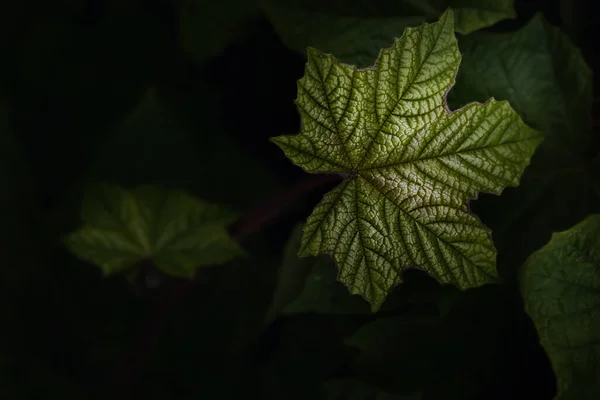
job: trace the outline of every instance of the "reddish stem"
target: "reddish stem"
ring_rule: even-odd
[[[278,193],[268,200],[260,204],[255,208],[235,223],[231,230],[231,235],[238,240],[239,240],[251,233],[259,230],[267,222],[275,219],[292,205],[298,201],[298,198],[317,187],[321,186],[325,184],[340,181],[339,175],[312,175],[307,178],[296,185],[288,189]]]
[[[179,280],[172,284],[158,300],[155,310],[148,318],[137,339],[122,365],[116,372],[115,384],[119,394],[119,398],[131,400],[135,384],[135,379],[147,357],[159,339],[163,328],[169,317],[184,297],[191,291],[193,284],[199,282],[207,269],[199,269],[193,281]],[[238,241],[258,230],[266,223],[276,218],[311,190],[322,185],[341,180],[338,175],[313,175],[298,184],[277,194],[248,213],[235,223],[231,230],[232,237]]]

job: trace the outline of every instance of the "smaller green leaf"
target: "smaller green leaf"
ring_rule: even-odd
[[[236,216],[223,208],[202,202],[182,192],[162,189],[154,186],[140,186],[132,190],[127,190],[118,186],[102,184],[91,188],[87,193],[82,206],[82,218],[84,225],[81,229],[67,236],[66,243],[70,251],[79,257],[100,267],[106,275],[127,269],[144,260],[151,260],[156,267],[167,274],[182,277],[193,277],[195,270],[198,266],[219,264],[224,263],[243,253],[242,249],[229,237],[225,229],[226,225],[234,221]]]
[[[331,258],[321,256],[316,258],[312,257],[308,258],[312,263],[312,267],[310,272],[305,281],[303,289],[297,298],[285,307],[283,311],[284,314],[291,314],[311,312],[331,314],[366,314],[370,313],[370,308],[368,303],[359,296],[351,294],[346,286],[337,280],[338,271]]]
[[[521,291],[525,304],[525,310],[532,319],[539,334],[541,343],[548,355],[557,378],[558,394],[556,399],[590,400],[600,398],[600,213],[591,216],[568,230],[554,234],[548,244],[531,256],[526,262],[520,272]]]
[[[283,251],[281,265],[278,272],[277,284],[273,297],[270,310],[267,317],[267,323],[275,318],[277,314],[281,313],[285,307],[296,299],[296,297],[303,291],[304,282],[311,271],[314,260],[310,258],[299,258],[297,254],[299,250],[302,233],[303,224],[297,224],[292,231]]]
[[[292,232],[284,250],[283,258],[278,275],[277,287],[274,295],[268,320],[272,320],[278,314],[320,313],[331,314],[361,314],[370,312],[368,304],[358,296],[352,295],[337,279],[337,269],[331,259],[323,256],[315,257],[297,257],[300,250],[303,224],[298,224]]]

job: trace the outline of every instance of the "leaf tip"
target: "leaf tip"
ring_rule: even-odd
[[[327,56],[327,54],[315,48],[311,47],[307,47],[307,59],[309,63]]]
[[[373,314],[377,313],[380,309],[384,302],[384,298],[383,300],[372,301],[368,300],[370,304],[371,311]]]
[[[453,25],[454,25],[454,12],[452,8],[451,7],[447,7],[440,17],[438,21],[442,22],[443,21],[444,23],[448,22]]]

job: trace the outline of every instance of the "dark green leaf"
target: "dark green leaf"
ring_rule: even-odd
[[[193,58],[195,62],[201,65],[212,57],[216,56],[241,35],[248,20],[258,14],[259,10],[255,0],[228,0],[216,1],[194,0],[182,0],[179,7],[179,21],[180,35],[184,50]]]
[[[369,313],[369,307],[361,298],[351,295],[348,291],[337,279],[337,269],[330,258],[321,257],[297,257],[300,249],[302,233],[302,225],[298,225],[292,233],[285,248],[281,267],[279,271],[279,277],[270,315],[273,319],[278,313],[285,314],[307,313],[311,312],[338,314],[351,313]]]
[[[314,259],[310,258],[300,258],[297,256],[300,246],[303,225],[299,224],[293,230],[283,251],[281,263],[278,273],[278,278],[277,283],[268,317],[268,321],[272,320],[300,295],[304,288],[305,282],[313,267],[314,263]]]
[[[520,271],[521,290],[525,303],[525,309],[534,322],[542,344],[550,359],[557,378],[558,392],[556,399],[590,400],[600,398],[600,215],[595,214],[566,231],[554,234],[548,244],[531,256]]]
[[[455,10],[455,31],[465,34],[494,24],[502,19],[514,17],[513,0],[457,0],[439,1],[435,0],[421,1],[404,0],[390,1],[385,0],[373,1],[362,0],[356,1],[317,2],[302,0],[272,0],[266,2],[265,9],[283,41],[292,49],[304,54],[307,47],[313,47],[337,57],[340,61],[361,67],[369,66],[377,56],[381,48],[386,48],[393,44],[394,38],[399,37],[405,28],[415,26],[430,18],[438,18],[448,6]]]
[[[317,259],[311,257],[307,259],[312,265],[311,271],[305,280],[303,289],[299,295],[283,309],[283,314],[290,314],[312,312],[331,314],[363,314],[369,312],[369,306],[363,299],[355,295],[351,295],[346,287],[343,286],[337,279],[338,271],[331,259],[320,257]]]
[[[499,198],[486,198],[481,203],[481,216],[486,223],[491,225],[497,245],[512,260],[521,263],[530,252],[544,245],[552,231],[565,229],[583,218],[592,207],[593,193],[587,159],[591,143],[590,126],[590,114],[592,99],[592,79],[591,72],[581,54],[557,28],[552,27],[539,15],[517,32],[504,34],[478,33],[462,39],[460,45],[463,58],[456,85],[449,94],[449,103],[456,106],[475,100],[484,101],[491,96],[503,100],[508,100],[525,121],[544,132],[545,139],[535,154],[518,188],[508,190]]]

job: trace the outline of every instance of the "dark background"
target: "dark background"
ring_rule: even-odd
[[[305,218],[333,182],[299,195],[295,202],[241,243],[254,252],[249,260],[204,270],[194,288],[163,276],[157,289],[116,277],[104,280],[97,269],[71,257],[57,239],[78,226],[78,207],[84,182],[103,180],[128,185],[147,183],[182,189],[245,214],[280,191],[307,178],[268,138],[298,131],[300,119],[293,103],[296,93],[295,81],[303,75],[305,57],[285,48],[266,18],[248,20],[243,34],[219,54],[201,65],[181,48],[177,2],[166,0],[26,0],[0,5],[0,103],[8,109],[12,129],[18,142],[0,149],[4,162],[0,167],[3,227],[2,286],[0,333],[0,399],[91,398],[189,399],[194,398],[252,398],[301,399],[321,396],[320,383],[331,377],[356,377],[352,351],[341,346],[341,339],[370,317],[302,315],[278,319],[263,330],[261,324],[272,295],[282,249],[294,225]],[[498,289],[473,291],[480,298],[460,309],[450,333],[468,343],[447,349],[448,363],[429,367],[452,379],[428,382],[430,399],[551,399],[555,391],[554,375],[513,285]],[[490,30],[515,30],[540,10],[551,23],[565,27],[593,70],[597,72],[599,59],[595,44],[598,31],[594,8],[583,1],[516,1],[518,19],[500,22]],[[150,90],[159,97],[164,114],[142,108],[132,128],[124,122]],[[407,275],[408,287],[436,287],[435,283],[418,273]],[[152,326],[161,303],[178,296],[177,305]],[[425,304],[400,311],[417,314],[434,312]],[[413,363],[420,357],[419,352],[397,363]],[[448,372],[444,368],[456,368],[463,372]]]

